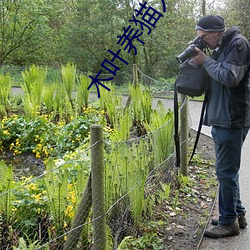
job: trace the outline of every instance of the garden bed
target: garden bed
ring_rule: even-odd
[[[125,236],[125,240],[129,238],[129,243],[126,244],[129,249],[137,249],[140,244],[141,248],[138,249],[166,249],[172,250],[187,249],[198,249],[200,243],[203,235],[203,231],[205,227],[214,203],[214,199],[216,195],[217,187],[217,183],[213,164],[214,160],[214,151],[212,139],[204,135],[201,135],[197,150],[197,154],[194,158],[194,163],[189,166],[188,178],[182,177],[178,179],[176,169],[173,172],[171,183],[171,190],[168,199],[163,199],[163,201],[155,204],[154,210],[154,214],[150,221],[140,227],[137,231],[137,238],[130,239],[133,236]],[[43,173],[45,169],[42,159],[37,159],[34,154],[26,154],[28,153],[15,156],[9,156],[4,159],[7,164],[12,164],[16,179],[17,178],[30,175],[37,176]],[[195,137],[194,131],[191,131],[191,138]],[[134,230],[132,225],[131,229],[127,228],[127,232]],[[119,247],[121,250],[126,248]]]

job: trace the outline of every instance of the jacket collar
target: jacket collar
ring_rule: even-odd
[[[232,38],[233,37],[237,35],[242,33],[241,32],[240,29],[236,26],[234,26],[225,31],[224,35],[222,37],[220,42],[219,40],[219,44],[218,47],[214,49],[213,54],[213,58],[217,58],[218,56],[221,52],[223,48],[224,47],[228,44],[229,40],[230,42]]]

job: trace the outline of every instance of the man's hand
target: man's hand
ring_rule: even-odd
[[[198,48],[196,46],[195,49],[198,54],[197,56],[192,57],[196,62],[198,64],[203,64],[203,63],[207,56]]]

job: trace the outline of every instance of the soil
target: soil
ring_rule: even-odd
[[[167,227],[160,229],[159,235],[162,235],[164,244],[164,250],[193,250],[198,249],[202,241],[204,231],[211,214],[214,207],[217,191],[217,185],[218,185],[216,177],[214,164],[215,160],[214,145],[212,139],[205,135],[201,134],[200,137],[193,163],[189,165],[188,176],[193,181],[184,188],[179,187],[179,200],[176,209],[173,209],[173,204],[169,203],[165,203],[165,205],[157,208],[167,215]],[[190,145],[192,147],[196,132],[191,131],[191,137],[192,139]],[[172,194],[172,199],[175,199],[176,194]],[[178,189],[177,184],[176,187]]]
[[[28,177],[32,175],[33,176],[38,176],[42,174],[45,170],[45,166],[43,162],[43,159],[40,159],[36,158],[34,154],[30,153],[21,153],[23,154],[13,156],[13,152],[8,152],[1,156],[0,155],[0,160],[4,160],[4,161],[6,165],[10,165],[13,167],[14,177],[16,181],[20,179],[20,177],[24,177],[22,176]]]

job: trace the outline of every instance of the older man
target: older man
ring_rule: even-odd
[[[209,15],[201,18],[198,22],[195,28],[197,34],[207,42],[208,46],[213,52],[211,57],[207,56],[200,49],[194,48],[199,54],[192,58],[199,64],[203,64],[204,67],[211,79],[208,91],[208,99],[204,121],[204,125],[212,126],[212,136],[215,144],[216,160],[216,172],[219,183],[219,218],[211,221],[215,226],[205,231],[207,237],[217,238],[238,235],[241,228],[245,228],[247,224],[245,216],[245,210],[240,199],[239,182],[239,174],[242,146],[249,129],[250,123],[250,79],[249,75],[250,69],[250,48],[249,43],[236,26],[232,27],[226,30],[223,17],[213,15]]]

